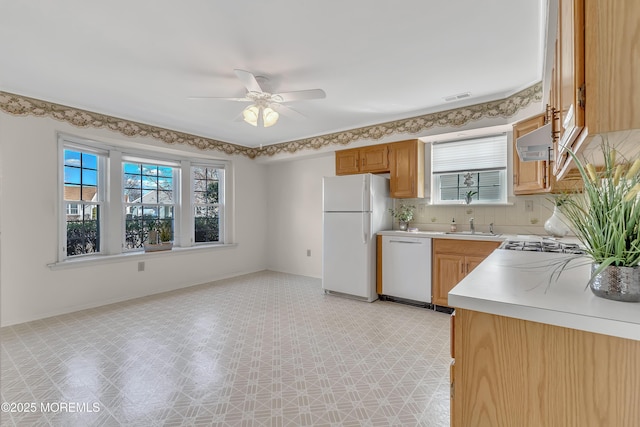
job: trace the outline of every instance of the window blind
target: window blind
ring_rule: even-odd
[[[491,136],[464,140],[436,143],[432,143],[432,173],[436,174],[449,173],[457,173],[471,171],[496,170],[506,169],[507,163],[507,134],[501,134]]]

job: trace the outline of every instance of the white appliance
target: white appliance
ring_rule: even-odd
[[[382,294],[386,295],[426,303],[431,303],[431,267],[432,239],[423,237],[383,236]]]
[[[370,174],[323,177],[323,251],[322,284],[325,293],[335,293],[371,302],[378,298],[376,290],[376,235],[378,231],[391,229],[392,221],[389,209],[393,206],[389,194],[389,180],[381,176]]]

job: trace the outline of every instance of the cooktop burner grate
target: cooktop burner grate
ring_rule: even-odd
[[[584,254],[585,252],[577,243],[569,243],[552,240],[542,240],[538,241],[530,240],[506,240],[500,247],[500,249],[539,252],[547,252],[569,254]]]

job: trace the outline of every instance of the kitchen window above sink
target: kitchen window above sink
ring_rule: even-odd
[[[431,178],[431,192],[433,204],[459,204],[464,203],[487,204],[505,204],[507,200],[507,135],[502,134],[471,139],[432,143],[431,154],[432,173]]]

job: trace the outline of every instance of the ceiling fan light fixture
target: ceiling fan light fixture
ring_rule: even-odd
[[[264,127],[269,127],[273,125],[277,122],[279,117],[279,113],[269,107],[267,107],[263,109],[263,119]]]
[[[259,107],[254,104],[255,105],[251,105],[243,110],[243,117],[244,121],[254,126],[257,126],[258,119],[260,112]]]

